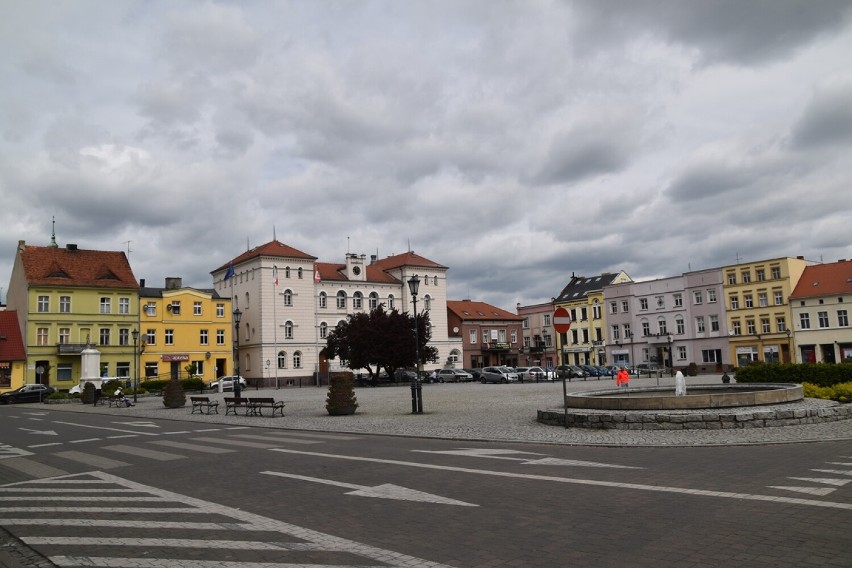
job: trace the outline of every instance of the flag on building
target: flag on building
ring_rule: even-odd
[[[230,265],[229,266],[223,279],[224,280],[226,281],[236,275],[233,267],[234,266]]]
[[[315,283],[320,283],[321,281],[321,279],[320,274],[318,269],[315,269],[314,280]]]
[[[272,273],[273,275],[273,283],[276,287],[279,284],[278,273],[277,265],[275,265],[274,264]]]

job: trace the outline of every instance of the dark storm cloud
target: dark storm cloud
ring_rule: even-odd
[[[834,78],[827,84],[820,86],[815,93],[802,115],[793,128],[793,146],[799,148],[824,147],[843,147],[847,153],[852,143],[852,74]]]

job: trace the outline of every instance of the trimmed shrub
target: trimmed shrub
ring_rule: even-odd
[[[829,386],[852,381],[852,364],[847,363],[833,364],[820,363],[814,364],[803,364],[777,363],[767,364],[758,362],[747,366],[739,367],[736,371],[736,381],[742,383],[802,383],[807,382],[817,386]]]
[[[176,379],[173,379],[168,381],[163,391],[163,404],[168,408],[178,408],[186,405],[186,395],[180,381]]]
[[[357,400],[354,389],[354,383],[350,374],[335,374],[330,377],[330,383],[326,405],[326,409],[330,415],[350,415],[354,413],[358,406]]]

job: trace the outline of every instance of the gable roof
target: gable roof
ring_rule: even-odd
[[[42,247],[26,245],[21,248],[19,252],[27,283],[32,286],[53,286],[111,288],[138,288],[139,286],[124,252],[87,250],[79,249],[70,244],[67,248],[49,247]]]
[[[564,302],[581,300],[587,297],[589,293],[600,291],[606,286],[612,285],[620,274],[604,273],[598,276],[588,277],[572,275],[571,279],[556,298],[554,302]]]
[[[806,266],[790,298],[792,299],[814,297],[838,294],[852,295],[852,260],[842,260],[838,262]]]
[[[26,353],[21,335],[16,311],[0,311],[0,360],[5,361],[18,361],[26,359]]]
[[[228,266],[235,266],[252,259],[262,256],[267,256],[315,261],[317,258],[276,240],[274,240],[251,249],[234,258],[230,261],[212,271],[211,275],[228,268]]]
[[[483,302],[467,300],[455,301],[447,300],[447,309],[454,314],[461,320],[475,321],[478,320],[505,320],[517,322],[523,321],[523,317]]]
[[[447,267],[421,256],[411,251],[404,253],[387,257],[383,259],[377,260],[369,265],[384,271],[410,266],[443,270],[447,270]]]

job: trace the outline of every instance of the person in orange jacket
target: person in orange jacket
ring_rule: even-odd
[[[622,366],[618,372],[616,376],[616,383],[618,387],[627,388],[629,387],[629,381],[630,377],[626,367]]]

